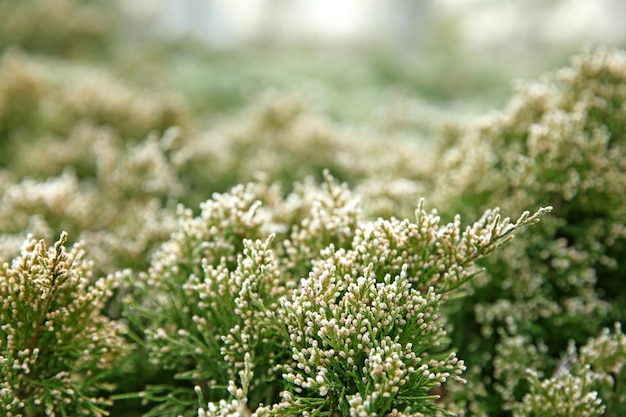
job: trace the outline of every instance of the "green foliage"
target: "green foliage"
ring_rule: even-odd
[[[518,415],[531,416],[570,415],[583,416],[608,415],[620,415],[625,412],[626,396],[623,389],[626,379],[624,360],[626,353],[626,338],[622,332],[621,325],[616,324],[613,334],[608,328],[604,328],[598,337],[592,338],[576,352],[575,346],[571,344],[565,357],[561,360],[552,377],[540,380],[535,372],[530,369],[528,377],[531,389],[523,398],[523,412]]]
[[[68,253],[64,247],[68,235],[62,234],[59,240],[49,249],[44,242],[29,238],[23,244],[21,254],[10,263],[0,265],[0,298],[2,305],[0,312],[0,373],[3,377],[0,386],[0,404],[7,417],[26,417],[64,415],[76,415],[101,416],[105,414],[104,407],[110,405],[110,400],[99,396],[107,386],[102,380],[126,350],[122,325],[101,314],[104,305],[111,297],[118,281],[113,275],[93,282],[89,262],[84,259],[82,249],[75,245]]]
[[[485,384],[484,391],[468,391],[462,388],[459,394],[485,413],[496,416],[503,408],[515,408],[528,388],[525,372],[509,362],[520,358],[540,375],[549,374],[556,366],[556,359],[566,348],[570,340],[580,344],[614,322],[624,323],[626,302],[622,285],[625,238],[626,198],[623,191],[626,186],[626,139],[623,112],[615,111],[626,104],[626,57],[624,53],[598,49],[574,58],[572,66],[533,84],[524,84],[503,112],[491,116],[468,128],[450,129],[446,143],[453,145],[442,153],[439,175],[435,175],[433,200],[440,206],[468,215],[498,202],[504,210],[549,202],[555,209],[528,239],[518,240],[482,264],[488,271],[484,278],[473,282],[471,294],[451,321],[465,323],[455,331],[456,343],[467,363],[478,370],[472,383]],[[531,378],[531,389],[538,390],[536,380]],[[519,343],[520,350],[512,351],[508,348]]]
[[[29,51],[41,53],[55,54],[68,57],[73,57],[96,54],[102,54],[111,40],[115,36],[116,22],[112,5],[91,0],[25,0],[17,2],[9,0],[1,0],[0,5],[0,49],[10,46],[17,46]]]
[[[7,50],[2,55],[0,70],[0,143],[11,145],[10,150],[20,156],[21,141],[37,150],[37,145],[52,141],[54,145],[47,144],[48,151],[59,145],[65,152],[53,151],[50,156],[61,161],[57,165],[77,162],[60,158],[67,158],[66,151],[75,156],[76,150],[62,142],[78,128],[107,126],[109,130],[126,140],[139,141],[152,132],[162,133],[172,126],[189,127],[189,116],[184,104],[176,95],[161,91],[146,91],[127,84],[103,71],[88,67],[69,67],[61,60],[30,57],[22,52]],[[7,154],[3,154],[0,164],[16,168],[27,161],[9,159]],[[43,164],[46,169],[52,161]],[[54,172],[44,171],[48,176]]]
[[[12,257],[18,252],[21,241],[29,234],[41,238],[49,239],[62,231],[66,231],[82,241],[94,263],[94,272],[109,273],[127,267],[141,267],[148,263],[148,255],[176,228],[175,213],[170,209],[167,200],[178,194],[180,188],[171,166],[172,151],[167,142],[177,136],[173,130],[161,138],[153,136],[139,143],[123,147],[114,136],[101,134],[94,138],[95,132],[88,130],[77,135],[78,140],[87,146],[95,160],[96,170],[92,177],[80,178],[74,170],[68,168],[60,174],[41,181],[30,178],[8,184],[0,190],[0,255],[6,258]]]
[[[492,76],[469,81],[444,55],[421,72],[406,58],[393,63],[388,55],[353,58],[349,72],[334,54],[333,65],[313,68],[314,55],[304,47],[287,71],[275,54],[244,52],[230,57],[181,42],[170,49],[161,45],[118,44],[115,7],[83,0],[0,1],[0,260],[0,391],[1,415],[29,417],[48,415],[201,416],[339,415],[366,416],[472,415],[481,416],[623,416],[626,412],[626,342],[622,329],[625,317],[626,185],[626,53],[605,49],[585,50],[570,66],[535,82],[520,83],[504,111],[445,128],[434,154],[422,141],[443,113],[409,93],[383,92],[402,82],[432,98],[463,95]],[[356,128],[319,110],[325,95],[332,115],[365,119],[363,108],[376,101],[379,113]],[[317,81],[296,92],[271,90],[251,99],[265,83],[284,88],[312,77],[304,69],[318,71]],[[512,222],[499,214],[552,205]],[[513,233],[541,218],[541,223],[510,243]],[[186,97],[167,90],[167,84],[179,86]],[[423,196],[440,211],[425,211]],[[479,220],[464,229],[460,217]],[[66,252],[68,235],[78,243]],[[50,249],[43,242],[62,236]],[[455,31],[446,31],[451,49]]]
[[[530,392],[524,397],[524,415],[531,416],[552,416],[556,415],[571,416],[600,416],[604,414],[606,408],[602,403],[602,399],[598,398],[597,392],[589,390],[594,381],[591,373],[588,368],[578,376],[574,376],[565,371],[561,376],[540,381],[534,373],[529,374]]]
[[[396,220],[360,221],[359,208],[347,189],[327,174],[325,183],[282,198],[273,189],[257,183],[237,187],[202,204],[200,214],[193,218],[191,211],[180,208],[178,230],[156,255],[147,274],[129,278],[136,298],[126,316],[139,319],[135,327],[143,330],[142,339],[153,363],[176,372],[175,379],[190,381],[188,390],[158,406],[159,413],[179,413],[184,402],[193,407],[194,386],[199,386],[212,404],[207,412],[229,409],[234,404],[227,401],[229,391],[237,405],[260,414],[299,414],[317,409],[319,415],[372,413],[385,414],[396,409],[408,415],[437,409],[430,391],[451,376],[458,377],[465,368],[454,353],[445,352],[447,340],[439,318],[439,303],[477,273],[472,264],[507,240],[516,229],[537,221],[547,210],[531,215],[525,213],[515,224],[501,218],[497,211],[487,212],[481,220],[461,232],[460,219],[441,227],[437,214],[418,209],[417,223]]]

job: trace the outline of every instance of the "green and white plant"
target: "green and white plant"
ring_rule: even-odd
[[[189,380],[186,391],[178,383],[177,394],[158,406],[154,414],[182,414],[196,404],[196,391],[211,404],[200,413],[219,415],[241,412],[257,415],[424,415],[442,410],[433,391],[451,378],[461,380],[464,364],[451,349],[440,307],[479,271],[474,263],[510,239],[520,227],[534,223],[549,210],[523,214],[515,223],[502,218],[498,210],[489,211],[477,222],[463,230],[460,219],[443,226],[437,214],[418,206],[416,221],[394,219],[370,221],[360,219],[358,204],[347,188],[327,175],[325,183],[280,199],[263,185],[239,186],[204,203],[198,217],[181,208],[179,230],[162,246],[147,274],[129,278],[138,291],[127,317],[140,318],[135,327],[145,329],[142,338],[152,362],[175,372],[174,379]],[[149,388],[145,395],[156,400],[163,386]]]
[[[3,416],[12,417],[87,415],[93,417],[107,415],[105,408],[111,404],[106,394],[109,385],[104,379],[127,349],[124,337],[124,326],[100,313],[112,295],[118,281],[114,275],[94,281],[90,267],[80,246],[76,245],[68,252],[65,247],[68,235],[63,233],[54,246],[48,248],[44,242],[28,238],[22,246],[21,254],[10,263],[1,263],[0,268],[0,357],[0,400]]]

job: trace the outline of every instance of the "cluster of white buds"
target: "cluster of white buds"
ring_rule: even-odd
[[[69,252],[64,248],[68,236],[64,232],[52,248],[48,248],[43,240],[37,241],[30,237],[24,242],[21,255],[15,258],[11,264],[3,263],[0,267],[0,323],[0,374],[4,377],[0,387],[0,402],[8,417],[14,417],[42,413],[50,416],[76,414],[98,417],[104,414],[102,407],[111,402],[98,396],[106,386],[97,379],[116,365],[118,359],[127,349],[122,335],[124,327],[100,313],[106,303],[111,297],[119,279],[112,275],[93,282],[90,263],[84,259],[81,247],[76,245]]]

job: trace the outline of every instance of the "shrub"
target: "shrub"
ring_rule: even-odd
[[[5,50],[0,67],[0,257],[6,260],[0,267],[0,401],[7,416],[142,414],[146,416],[337,415],[368,416],[475,415],[528,417],[560,415],[619,416],[626,414],[626,341],[622,332],[625,317],[626,183],[626,53],[599,48],[584,52],[567,68],[532,83],[521,83],[504,110],[473,123],[447,127],[435,156],[416,143],[370,130],[349,128],[313,110],[301,96],[270,92],[237,114],[210,115],[211,127],[197,122],[177,95],[136,87],[92,66],[31,53],[51,53],[75,59],[111,40],[102,6],[90,1],[0,1],[0,44],[21,46],[27,53]],[[554,210],[540,209],[513,222],[499,215],[550,204]],[[508,243],[512,232],[543,217],[532,233]],[[441,211],[425,211],[422,196]],[[463,229],[460,217],[480,220]],[[42,30],[37,24],[42,15],[50,16]],[[43,242],[62,236],[50,249]],[[69,236],[78,242],[66,252]]]
[[[503,210],[549,203],[555,208],[529,238],[516,241],[482,264],[488,270],[484,278],[473,282],[466,298],[451,320],[455,325],[454,340],[469,367],[475,370],[468,389],[464,387],[450,401],[466,399],[469,411],[493,416],[517,407],[529,388],[537,395],[537,376],[546,378],[554,372],[570,341],[580,345],[615,322],[624,323],[626,302],[623,284],[626,229],[623,222],[626,217],[626,144],[624,107],[626,103],[626,56],[623,52],[598,49],[574,58],[572,65],[536,83],[523,84],[503,112],[491,115],[472,126],[449,129],[444,143],[451,146],[442,153],[434,177],[433,202],[454,212],[471,215],[497,202]],[[614,403],[615,397],[605,390],[604,404]],[[575,382],[558,379],[546,384],[569,384]],[[580,374],[572,377],[585,379],[589,377]],[[529,377],[524,366],[533,369]]]
[[[440,312],[440,304],[477,273],[472,264],[496,248],[522,226],[535,222],[546,210],[523,215],[515,224],[501,218],[498,211],[489,211],[472,226],[462,230],[460,220],[441,226],[436,212],[428,213],[420,206],[415,222],[397,219],[370,221],[360,219],[360,210],[349,190],[328,176],[322,185],[281,199],[271,193],[271,188],[257,184],[236,187],[227,194],[215,194],[194,218],[189,210],[180,209],[178,230],[156,255],[147,274],[129,277],[136,297],[126,316],[133,319],[153,363],[175,372],[174,379],[189,380],[186,388],[171,389],[169,398],[147,415],[182,414],[196,404],[193,386],[209,404],[201,413],[255,413],[259,415],[387,415],[417,415],[438,410],[432,390],[450,377],[459,378],[465,366],[449,348]],[[161,385],[147,389],[146,398],[157,399],[165,388]]]
[[[72,0],[26,0],[18,2],[3,0],[0,3],[0,49],[9,46],[18,46],[31,52],[53,54],[74,58],[85,55],[89,56],[101,54],[106,50],[117,29],[114,8],[108,5],[89,0],[76,1]]]
[[[126,349],[121,325],[100,313],[105,304],[112,296],[118,281],[113,275],[93,282],[90,266],[79,246],[74,246],[68,253],[64,247],[68,237],[64,232],[51,249],[43,242],[29,238],[23,244],[21,254],[10,263],[0,264],[0,298],[2,306],[0,310],[0,372],[2,379],[0,386],[0,404],[7,417],[74,415],[103,416],[111,401],[101,395],[107,387],[103,380]]]

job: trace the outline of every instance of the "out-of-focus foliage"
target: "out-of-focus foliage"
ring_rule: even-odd
[[[17,173],[52,175],[58,173],[63,166],[83,163],[82,169],[86,169],[85,155],[88,151],[89,141],[77,139],[68,144],[66,139],[79,131],[83,132],[90,126],[95,136],[99,127],[105,127],[124,140],[140,141],[152,132],[161,133],[173,125],[187,130],[191,121],[183,101],[174,94],[167,92],[144,91],[123,83],[100,70],[75,68],[59,61],[31,59],[22,53],[10,51],[3,54],[0,69],[0,142],[5,150],[0,157],[0,167],[6,167]]]
[[[118,24],[113,2],[102,2],[90,0],[22,0],[18,1],[2,0],[0,4],[0,49],[10,46],[17,46],[30,52],[50,54],[71,58],[98,55],[103,54],[109,47],[112,39],[116,32],[113,28]]]

